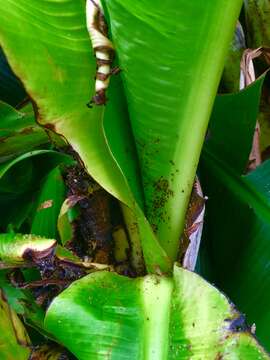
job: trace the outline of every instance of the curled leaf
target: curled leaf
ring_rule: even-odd
[[[0,288],[0,348],[1,360],[28,360],[30,352],[30,340],[24,327],[22,323],[17,315],[13,309],[8,304],[4,295],[4,292]]]
[[[85,198],[84,194],[83,196],[75,195],[71,195],[64,201],[61,207],[57,222],[57,226],[61,241],[64,246],[67,242],[71,241],[74,235],[74,227],[72,223],[78,215],[78,213],[74,207],[81,200]]]
[[[0,258],[3,263],[9,265],[24,265],[28,263],[37,262],[53,253],[54,249],[56,245],[56,240],[52,239],[47,239],[39,236],[31,235],[14,234],[10,233],[11,234],[0,234]]]

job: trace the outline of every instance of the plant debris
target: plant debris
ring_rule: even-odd
[[[104,190],[88,175],[83,167],[79,164],[75,166],[69,167],[66,173],[65,180],[68,190],[68,197],[73,196],[79,197],[81,199],[77,202],[79,209],[79,216],[74,222],[75,231],[74,232],[74,239],[68,244],[68,248],[72,249],[76,254],[82,258],[86,256],[95,262],[103,264],[108,264],[112,263],[112,230],[110,208],[110,195]]]
[[[186,216],[185,226],[180,245],[180,249],[178,258],[183,267],[189,270],[194,271],[196,263],[199,250],[202,232],[205,209],[205,202],[206,198],[204,198],[200,184],[199,179],[196,177],[193,187],[188,208]]]

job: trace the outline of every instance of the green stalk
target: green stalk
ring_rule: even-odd
[[[145,272],[145,268],[142,249],[141,243],[141,239],[138,227],[137,219],[132,210],[123,204],[121,204],[121,207],[123,215],[127,229],[131,248],[130,259],[132,265],[136,271],[138,275],[143,275]]]

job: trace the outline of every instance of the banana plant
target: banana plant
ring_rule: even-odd
[[[254,327],[247,326],[244,316],[237,311],[224,295],[196,274],[183,268],[179,254],[183,252],[180,239],[184,230],[186,213],[207,128],[227,52],[242,4],[241,0],[209,0],[193,3],[182,0],[156,1],[107,0],[103,1],[39,0],[8,0],[0,2],[0,43],[9,64],[23,85],[33,106],[36,120],[46,133],[60,136],[79,162],[97,183],[120,202],[129,228],[134,227],[136,232],[131,233],[131,256],[138,256],[147,270],[134,279],[104,270],[104,266],[78,270],[80,278],[54,297],[46,312],[42,331],[55,341],[64,346],[79,359],[187,359],[192,357],[206,359],[269,359],[268,355],[254,337]],[[5,266],[25,266],[25,240],[31,239],[31,247],[38,249],[40,237],[35,248],[32,241],[35,237],[10,234],[3,234],[1,240],[1,257]],[[44,276],[44,264],[59,267],[54,240],[42,238],[42,247],[49,244],[49,252],[42,252],[42,258],[26,265],[38,268]],[[44,205],[46,191],[55,183],[49,175],[40,194],[40,200]],[[34,216],[32,231],[38,232],[40,228]],[[40,285],[42,280],[31,281],[31,286]],[[42,216],[55,219],[54,212],[49,216],[43,211]],[[70,256],[69,266],[78,266]],[[54,221],[52,231],[56,235],[56,221]],[[9,174],[7,169],[2,180]]]

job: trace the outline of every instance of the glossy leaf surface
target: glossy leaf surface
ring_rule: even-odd
[[[200,152],[228,46],[232,36],[236,20],[239,13],[242,1],[212,0],[192,2],[183,0],[158,1],[152,2],[144,0],[135,2],[131,0],[106,0],[113,38],[119,58],[132,126],[139,158],[146,204],[146,214],[163,247],[170,257],[174,260],[177,254],[180,234],[183,230],[186,210],[194,179]]]
[[[33,109],[26,108],[19,111],[16,110],[6,103],[0,101],[0,162],[6,161],[9,157],[13,157],[18,154],[29,151],[38,146],[48,143],[49,140],[47,135],[43,129],[36,124]]]
[[[270,245],[270,222],[269,189],[270,165],[269,160],[247,175],[243,175],[247,166],[259,105],[260,92],[263,79],[260,79],[241,93],[223,96],[217,99],[210,126],[210,136],[205,145],[201,166],[201,176],[206,194],[209,198],[207,205],[207,217],[205,239],[206,254],[208,264],[210,258],[210,270],[209,279],[220,287],[247,316],[248,321],[256,324],[258,338],[270,350],[270,339],[268,335],[270,290],[269,274]]]
[[[70,156],[55,151],[47,150],[36,150],[19,156],[0,165],[0,199],[1,205],[0,210],[2,227],[12,224],[17,229],[29,218],[34,205],[35,197],[41,181],[47,173],[60,164],[70,165],[75,163]],[[29,228],[26,232],[30,232]]]
[[[96,272],[77,281],[55,299],[49,308],[45,320],[45,327],[52,333],[80,360],[115,359],[157,360],[162,359],[180,359],[201,358],[206,360],[239,358],[248,359],[269,359],[266,354],[253,337],[246,326],[241,316],[220,292],[197,275],[181,268],[175,267],[173,278],[169,278],[150,275],[144,278],[131,279],[107,272]]]
[[[80,198],[76,196],[74,200],[74,198],[69,198],[65,199],[65,200],[61,206],[61,207],[57,221],[57,227],[59,234],[61,242],[64,246],[67,242],[71,241],[74,235],[74,225],[73,223],[75,220],[79,215],[79,211],[76,207],[76,205]]]
[[[95,61],[85,23],[85,1],[80,0],[75,2],[65,0],[48,2],[43,0],[38,2],[21,0],[15,3],[11,1],[1,5],[1,19],[3,31],[0,36],[0,41],[13,69],[23,82],[26,88],[36,103],[38,110],[38,121],[66,137],[76,151],[78,151],[88,170],[110,191],[125,201],[129,198],[125,182],[111,156],[104,136],[102,124],[104,107],[96,107],[89,109],[86,105],[94,91]],[[39,53],[38,59],[34,54]],[[121,191],[118,184],[122,186]],[[33,56],[29,56],[32,52]]]
[[[94,90],[94,81],[96,66],[85,22],[85,1],[54,0],[50,1],[20,0],[16,2],[9,0],[4,4],[0,4],[0,20],[3,30],[0,34],[0,42],[13,70],[20,78],[35,104],[38,121],[44,126],[62,135],[79,154],[89,173],[109,192],[133,209],[137,216],[141,235],[143,239],[145,260],[148,265],[149,271],[156,271],[157,266],[164,271],[169,271],[172,265],[160,246],[143,214],[142,205],[142,195],[139,188],[140,180],[136,174],[136,157],[134,160],[134,150],[130,150],[130,136],[126,118],[127,112],[120,102],[121,93],[114,95],[117,102],[108,106],[107,127],[118,136],[112,142],[112,149],[109,148],[108,141],[105,135],[103,125],[104,107],[98,106],[89,109],[86,105]],[[114,157],[119,154],[119,160]]]
[[[59,167],[56,167],[48,174],[41,187],[41,190],[36,204],[35,213],[32,221],[31,232],[33,234],[56,239],[57,237],[57,223],[58,217],[62,203],[65,198],[66,188]]]
[[[37,305],[33,296],[29,290],[25,290],[17,288],[11,285],[8,279],[8,270],[0,270],[0,288],[4,291],[5,297],[8,303],[13,310],[14,311],[23,318],[26,324],[36,329],[47,337],[51,337],[44,329],[44,321],[45,313],[44,309]]]

